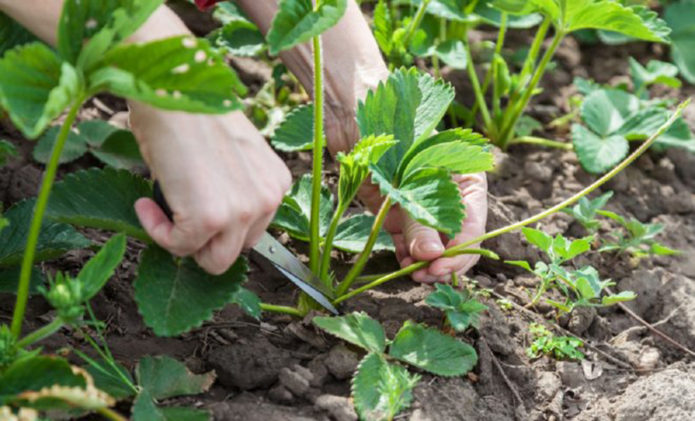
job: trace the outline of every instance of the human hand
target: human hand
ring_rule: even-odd
[[[285,193],[291,185],[291,175],[284,163],[272,150],[250,121],[240,112],[223,115],[204,115],[162,111],[140,104],[131,104],[130,123],[144,157],[154,176],[159,182],[173,213],[172,223],[154,201],[148,198],[140,198],[135,205],[136,212],[144,229],[156,243],[177,256],[192,256],[203,269],[212,274],[222,274],[233,264],[243,249],[255,245],[271,221]]]

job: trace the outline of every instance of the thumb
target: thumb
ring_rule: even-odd
[[[414,259],[420,261],[428,261],[433,260],[441,256],[445,249],[439,234],[436,230],[420,224],[408,216],[405,218],[403,230],[404,239],[410,255]]]

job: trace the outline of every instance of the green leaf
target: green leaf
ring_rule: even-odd
[[[522,232],[529,243],[534,245],[546,253],[550,253],[551,248],[553,243],[553,238],[544,232],[542,231],[527,227],[522,228]]]
[[[311,150],[313,146],[313,115],[314,111],[313,104],[299,106],[286,115],[285,119],[281,125],[276,130],[271,138],[271,143],[273,147],[281,151],[290,152]]]
[[[638,91],[643,88],[656,84],[661,84],[675,88],[680,88],[682,83],[678,78],[678,67],[670,63],[654,60],[650,60],[645,67],[632,57],[629,57],[630,71],[633,80],[635,91]]]
[[[477,355],[474,348],[460,341],[437,330],[428,328],[423,325],[406,322],[397,334],[390,347],[389,352],[390,356],[436,375],[448,377],[463,375],[472,369],[477,362]]]
[[[265,40],[262,33],[259,31],[258,27],[249,21],[237,19],[224,24],[222,27],[209,34],[208,38],[214,46],[233,56],[249,57],[253,57],[261,53],[265,48]]]
[[[627,154],[629,150],[629,145],[627,140],[623,137],[619,135],[614,135],[602,138],[592,132],[579,124],[572,125],[572,136],[574,147],[580,162],[585,170],[593,174],[599,174],[608,171],[620,162]]]
[[[591,130],[601,136],[607,136],[616,132],[621,128],[629,116],[638,111],[640,102],[638,98],[621,90],[613,89],[604,89],[592,93],[586,97],[581,107],[581,116]]]
[[[52,121],[56,118],[79,97],[83,88],[83,82],[74,68],[67,63],[62,63],[55,53],[43,44],[36,42],[17,47],[5,53],[0,62],[0,105],[7,110],[12,121],[25,136],[31,139],[38,137]]]
[[[447,319],[452,328],[459,332],[465,331],[469,326],[473,326],[477,328],[479,321],[479,313],[486,310],[487,307],[473,298],[467,290],[457,291],[449,285],[437,284],[436,291],[430,294],[425,301],[428,305],[440,309],[446,313]]]
[[[168,356],[146,356],[139,361],[135,371],[136,378],[139,386],[146,390],[155,399],[159,400],[178,396],[199,394],[205,392],[211,387],[215,380],[215,375],[214,371],[199,375],[194,374],[182,363]]]
[[[612,0],[573,0],[566,2],[567,6],[565,18],[565,27],[568,32],[584,29],[598,29],[616,32],[647,41],[668,43],[668,30],[656,14],[641,6],[628,7]]]
[[[63,58],[75,65],[85,44],[95,37],[100,38],[99,43],[104,42],[102,53],[111,46],[125,39],[135,32],[163,2],[162,0],[66,0],[64,4],[58,27],[58,50]],[[104,40],[105,35],[108,42]]]
[[[410,161],[417,155],[429,148],[442,144],[449,144],[454,145],[463,142],[470,145],[481,146],[486,145],[487,141],[479,134],[474,132],[470,129],[455,128],[438,133],[411,146],[404,155],[399,164],[398,178],[402,178],[402,174],[405,168],[409,166]]]
[[[204,322],[211,319],[214,311],[218,310],[234,300],[236,295],[241,291],[241,285],[245,280],[248,267],[244,258],[240,257],[229,270],[220,276],[207,275],[192,259],[176,259],[159,247],[152,245],[147,248],[142,256],[135,284],[135,298],[146,325],[152,328],[157,336],[174,336],[199,326]]]
[[[10,142],[2,139],[0,139],[0,167],[6,165],[9,158],[17,156],[18,154],[17,148]]]
[[[143,391],[137,397],[132,408],[132,417],[133,421],[210,421],[210,415],[207,411],[184,407],[171,407],[165,408],[156,406],[153,399],[148,391]]]
[[[87,151],[87,147],[86,143],[74,129],[71,129],[69,133],[59,159],[59,164],[63,164],[71,162],[83,156]],[[48,129],[39,140],[33,150],[33,158],[39,163],[47,164],[50,159],[53,147],[60,131],[62,127],[54,126]]]
[[[102,162],[107,165],[117,169],[131,169],[138,166],[144,166],[144,161],[140,153],[140,149],[132,132],[125,130],[118,130],[113,133],[99,146],[91,149],[90,153]]]
[[[420,170],[424,168],[441,168],[455,174],[471,174],[491,170],[494,166],[494,159],[492,154],[481,146],[469,143],[464,140],[435,144],[422,150],[410,158],[402,172],[403,179],[407,179]],[[471,135],[477,138],[478,135],[469,132],[465,135]]]
[[[274,18],[267,36],[271,54],[276,55],[281,52],[309,40],[313,37],[317,36],[336,24],[344,14],[347,6],[347,0],[324,0],[317,2],[317,7],[314,7],[312,0],[280,0],[277,13]]]
[[[35,36],[28,31],[22,26],[11,18],[5,14],[0,12],[0,58],[7,51],[13,48],[36,40]]]
[[[381,353],[385,350],[386,344],[386,340],[384,331],[380,323],[362,312],[336,317],[316,317],[312,320],[315,325],[333,335],[353,344],[363,348],[370,352]]]
[[[9,226],[0,232],[0,269],[20,264],[23,257],[34,209],[35,200],[31,199],[17,204],[2,215],[9,221]],[[61,256],[68,251],[87,247],[92,243],[68,224],[44,221],[40,231],[36,253],[34,261],[50,260]]]
[[[240,288],[240,289],[233,297],[231,302],[241,307],[241,308],[245,313],[258,320],[260,320],[262,311],[261,306],[261,300],[257,295],[250,291],[244,288]]]
[[[356,409],[361,419],[368,420],[380,420],[393,419],[395,415],[409,407],[412,401],[412,391],[419,381],[421,376],[411,374],[403,367],[386,362],[382,356],[371,352],[361,362],[352,382],[352,395]]]
[[[84,302],[88,301],[97,294],[112,275],[123,259],[126,249],[126,236],[123,234],[117,234],[104,244],[98,253],[89,260],[82,268],[77,276],[82,286],[82,291]]]
[[[21,267],[19,266],[14,266],[7,269],[0,269],[0,292],[7,293],[16,294],[20,277]],[[39,266],[32,267],[30,282],[30,286],[29,290],[32,295],[40,292],[39,287],[44,284],[44,276]]]
[[[669,256],[680,255],[682,252],[678,250],[672,249],[663,245],[659,243],[654,243],[650,245],[649,252],[654,255],[661,256]]]
[[[348,205],[353,199],[367,177],[369,170],[369,166],[377,163],[387,150],[394,146],[397,143],[392,136],[375,136],[371,135],[364,138],[359,141],[348,154],[338,153],[337,158],[340,164],[340,174],[338,190],[339,203],[343,205]]]
[[[474,10],[476,15],[486,23],[497,27],[501,27],[501,12],[490,4],[489,2],[478,2]],[[525,29],[531,28],[541,23],[543,19],[542,15],[537,13],[525,15],[513,15],[507,17],[507,24],[508,28]]]
[[[81,375],[74,373],[67,361],[61,358],[44,356],[34,356],[17,360],[0,374],[0,405],[5,404],[13,399],[18,394],[29,391],[38,391],[44,388],[56,385],[82,388],[86,386],[85,378]]]
[[[340,222],[333,243],[335,247],[346,252],[357,253],[361,252],[364,248],[371,231],[375,218],[373,215],[359,214],[350,217]],[[373,247],[373,251],[395,251],[391,236],[386,232],[381,230]]]
[[[416,68],[400,69],[391,74],[386,82],[379,85],[376,90],[370,91],[365,100],[358,103],[357,119],[362,137],[373,135],[392,135],[399,143],[385,153],[378,165],[391,182],[403,156],[412,145],[428,138],[446,112],[454,97],[454,91],[451,85],[441,81],[437,81],[429,75],[420,73]]]
[[[292,237],[304,241],[309,241],[311,205],[312,176],[308,173],[297,180],[279,208],[272,223],[274,227],[287,231]],[[320,216],[320,234],[324,235],[328,228],[332,216],[334,199],[330,191],[326,186],[322,186],[319,216]]]
[[[631,301],[637,298],[637,296],[634,292],[630,291],[623,291],[616,295],[604,296],[602,299],[602,305],[608,306],[622,302]]]
[[[465,216],[465,206],[461,203],[459,186],[451,180],[449,172],[443,169],[425,168],[415,171],[402,181],[400,187],[394,187],[388,179],[376,168],[372,166],[372,180],[378,184],[383,195],[388,196],[414,219],[422,224],[436,229],[441,232],[452,236],[460,232],[462,222]]]
[[[514,266],[520,267],[528,271],[533,273],[533,270],[528,262],[524,261],[505,261],[505,263]]]
[[[671,54],[673,61],[678,67],[683,77],[691,83],[695,83],[695,23],[692,18],[695,14],[695,3],[689,2],[674,2],[666,7],[664,13],[664,17],[668,25],[673,31],[671,35],[672,43]]]
[[[465,44],[460,40],[448,40],[441,43],[436,46],[435,53],[439,59],[452,68],[461,70],[466,68],[468,64]]]
[[[238,95],[246,94],[246,89],[233,71],[219,54],[211,48],[207,40],[186,36],[179,36],[143,44],[130,44],[117,47],[106,53],[103,59],[102,68],[93,72],[90,78],[90,89],[95,92],[104,90],[119,96],[144,102],[162,109],[204,113],[225,113],[242,108]]]
[[[393,49],[393,21],[391,17],[390,11],[385,1],[386,0],[380,0],[374,8],[373,17],[373,28],[374,36],[382,52],[388,57],[391,53]]]
[[[148,181],[127,171],[106,168],[84,170],[69,174],[61,181],[55,184],[47,208],[47,215],[50,219],[83,227],[89,227],[124,233],[144,241],[149,241],[149,237],[142,228],[133,207],[136,200],[142,197],[152,197],[152,187]]]
[[[97,388],[107,393],[115,399],[120,400],[132,397],[134,392],[127,383],[116,374],[113,370],[118,370],[120,375],[133,382],[132,377],[127,369],[117,362],[113,361],[115,365],[115,369],[109,365],[105,370],[108,370],[108,374],[89,363],[85,368],[85,369],[92,377]]]

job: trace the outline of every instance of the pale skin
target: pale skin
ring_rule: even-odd
[[[144,157],[153,174],[160,182],[174,215],[172,223],[150,198],[141,198],[134,206],[142,225],[154,241],[175,255],[192,256],[203,269],[215,275],[227,270],[245,248],[252,247],[267,228],[291,183],[291,176],[285,164],[241,111],[222,115],[202,115],[158,110],[140,103],[129,102],[131,126]],[[359,133],[354,118],[357,102],[389,74],[366,21],[354,0],[350,0],[347,12],[338,25],[323,34],[326,93],[326,134],[330,154],[349,150],[358,139]],[[460,234],[450,240],[436,231],[418,224],[396,207],[390,213],[384,226],[393,236],[398,261],[403,267],[420,260],[432,261],[429,267],[412,274],[414,281],[430,283],[449,280],[452,273],[466,273],[477,261],[479,256],[465,255],[449,258],[440,257],[445,249],[477,237],[484,233],[487,216],[487,182],[484,174],[455,177],[468,213]],[[57,23],[63,4],[54,0],[0,0],[0,10],[11,16],[48,43],[55,44]],[[163,5],[129,41],[141,42],[190,33],[181,20]],[[310,93],[312,86],[312,62],[310,45],[303,45],[280,55],[282,60]],[[238,0],[238,4],[263,32],[267,31],[277,8],[276,1]],[[364,185],[359,198],[375,212],[383,199],[374,185]]]

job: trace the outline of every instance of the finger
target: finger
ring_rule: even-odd
[[[258,243],[272,221],[276,213],[271,213],[261,218],[254,224],[250,227],[244,243],[244,248],[252,248]]]
[[[410,256],[407,249],[404,236],[401,234],[392,234],[392,238],[395,249],[395,254],[398,262],[402,264],[404,259]]]
[[[416,260],[423,261],[431,261],[441,256],[445,249],[438,232],[432,228],[426,227],[418,223],[409,217],[405,218],[403,233],[409,254]]]
[[[220,275],[227,271],[232,264],[236,261],[241,252],[247,232],[242,230],[234,229],[230,228],[214,237],[201,249],[196,253],[194,257],[199,266],[212,275]]]

